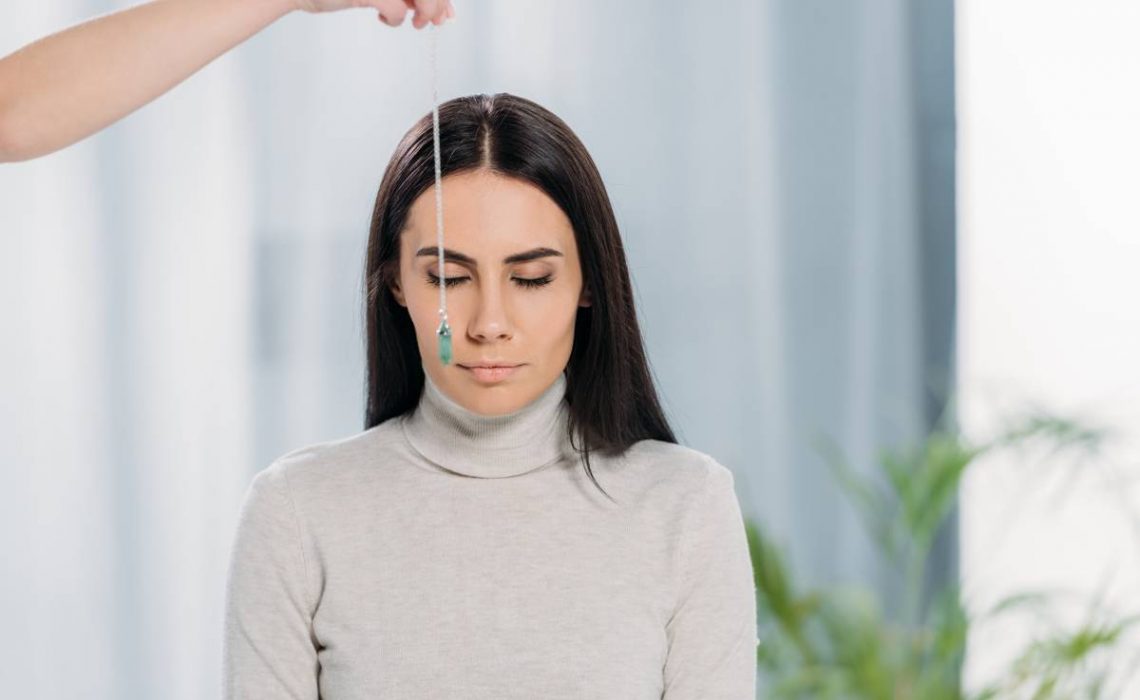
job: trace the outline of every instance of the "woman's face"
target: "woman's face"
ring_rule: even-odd
[[[413,202],[401,239],[399,279],[391,290],[399,303],[407,308],[414,325],[425,373],[454,401],[478,414],[497,415],[513,412],[536,399],[566,367],[572,350],[577,308],[591,303],[585,291],[574,232],[569,219],[547,195],[529,183],[483,170],[451,174],[442,179],[445,260],[442,275],[439,267],[434,187],[429,187]],[[446,287],[446,307],[452,335],[452,362],[442,365],[438,351],[439,288],[435,281],[441,277],[451,280]],[[500,378],[469,367],[481,362],[518,366]]]

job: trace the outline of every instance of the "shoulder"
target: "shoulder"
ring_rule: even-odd
[[[685,445],[646,438],[635,443],[628,448],[623,457],[626,467],[649,470],[664,478],[679,479],[693,486],[700,486],[711,480],[732,478],[732,473],[729,469],[707,453]]]
[[[355,481],[367,470],[373,470],[377,464],[385,462],[385,453],[402,439],[398,416],[371,428],[346,436],[296,447],[278,456],[253,476],[253,487],[270,485],[294,494],[298,492],[311,493],[320,485],[349,484]]]
[[[638,492],[662,494],[685,503],[691,503],[702,498],[710,492],[732,492],[734,479],[732,471],[707,453],[685,445],[646,438],[631,445],[614,464],[614,471],[622,475],[622,483]]]

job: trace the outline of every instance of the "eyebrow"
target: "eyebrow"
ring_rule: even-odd
[[[556,256],[563,257],[562,252],[546,247],[540,247],[534,249],[510,255],[503,259],[503,264],[511,264],[528,261],[545,257]],[[475,259],[465,254],[444,247],[443,251],[445,262],[449,261],[474,265],[476,263]],[[415,253],[415,257],[426,256],[438,257],[439,253],[438,245],[430,247],[422,247]]]

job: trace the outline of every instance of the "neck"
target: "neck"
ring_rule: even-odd
[[[515,476],[541,468],[573,455],[568,434],[568,406],[565,401],[566,377],[561,372],[552,384],[534,400],[514,412],[500,415],[485,415],[467,409],[446,395],[425,372],[424,388],[414,412],[403,418],[404,433],[412,447],[432,463],[448,471],[467,476],[490,478]]]

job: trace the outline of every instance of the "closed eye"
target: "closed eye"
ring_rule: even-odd
[[[552,279],[551,275],[547,275],[539,278],[512,278],[520,287],[529,288],[537,288],[550,283]],[[471,278],[464,276],[462,277],[449,277],[444,279],[444,284],[449,288],[467,281]],[[434,286],[439,286],[440,282],[440,278],[432,273],[428,272],[427,277],[428,282]]]

